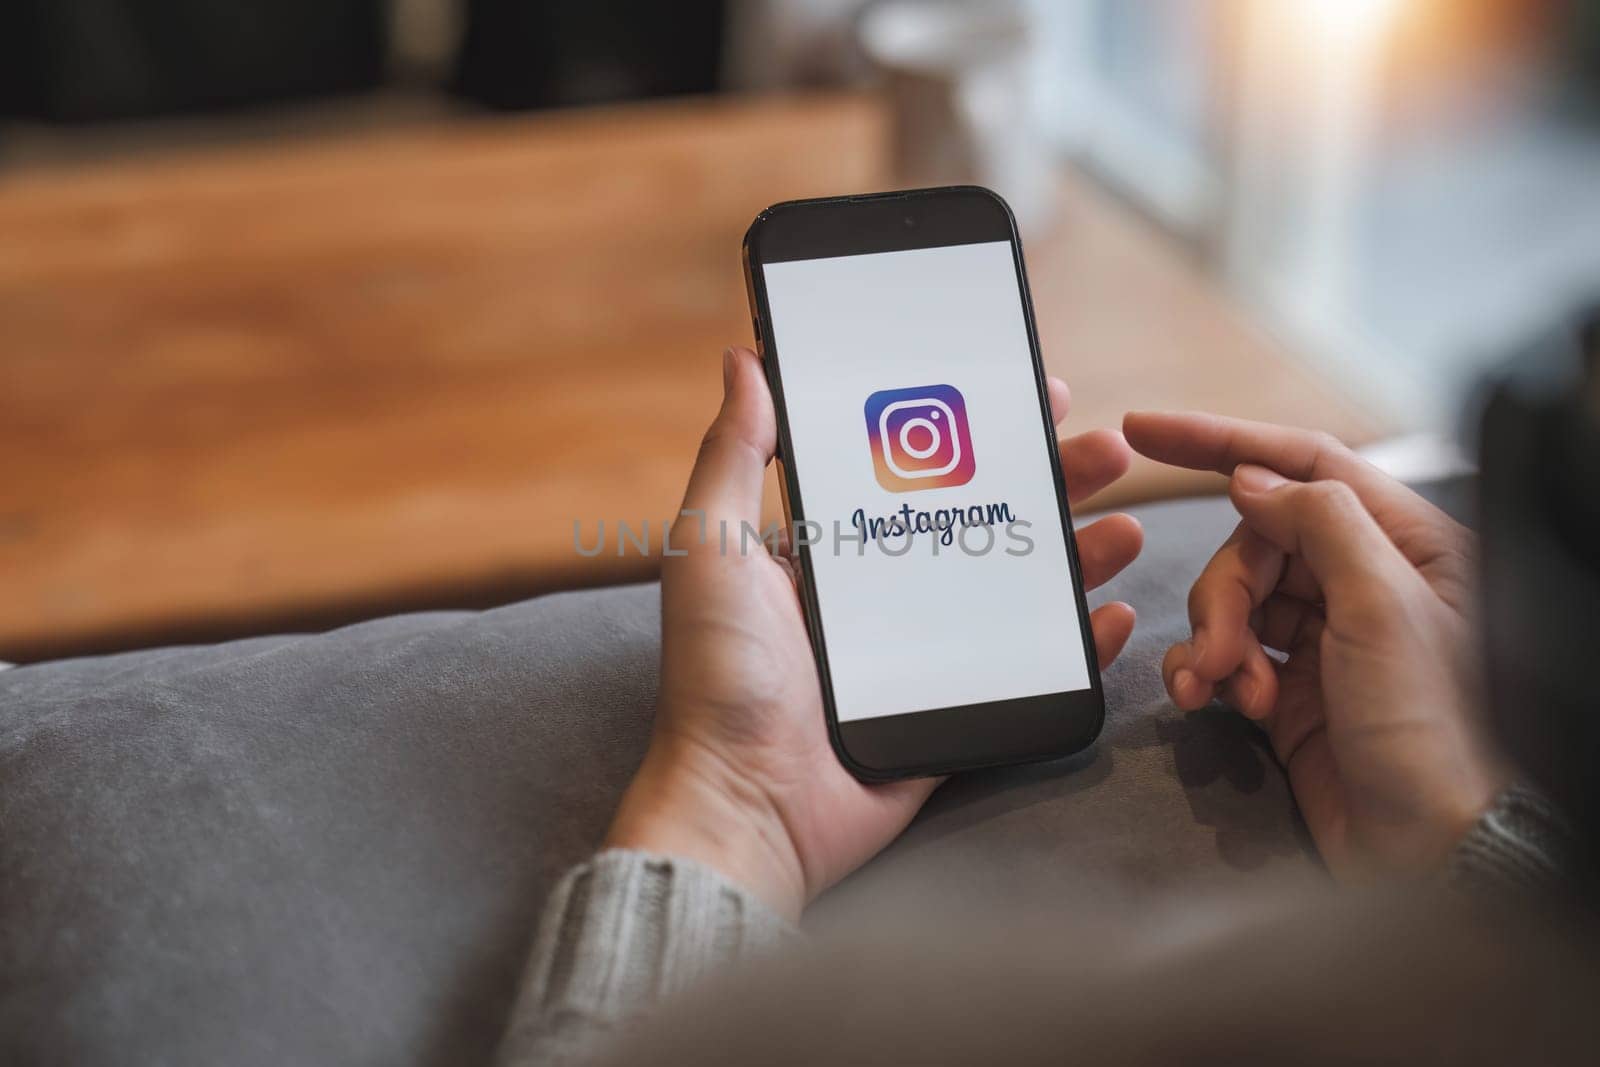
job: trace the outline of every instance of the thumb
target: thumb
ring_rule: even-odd
[[[1375,594],[1387,595],[1417,577],[1413,569],[1377,523],[1353,489],[1339,480],[1296,482],[1263,467],[1243,463],[1235,469],[1230,484],[1230,497],[1246,525],[1283,551],[1302,558],[1320,586],[1331,620],[1336,613],[1347,613],[1361,603],[1373,604]]]
[[[685,495],[684,509],[701,511],[708,522],[725,521],[735,528],[743,520],[759,526],[765,468],[775,452],[776,422],[772,401],[759,358],[747,348],[737,347],[726,349],[723,355],[724,397],[722,407],[703,438]]]

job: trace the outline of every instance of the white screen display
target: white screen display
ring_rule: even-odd
[[[1070,570],[1011,246],[996,242],[766,264],[763,271],[789,426],[794,469],[812,544],[810,556],[838,718],[842,721],[1085,689],[1091,685]]]

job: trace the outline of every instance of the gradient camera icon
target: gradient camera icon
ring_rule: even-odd
[[[964,397],[955,387],[943,384],[875,392],[866,399],[865,416],[877,481],[883,488],[895,492],[952,487],[968,483],[976,472]]]

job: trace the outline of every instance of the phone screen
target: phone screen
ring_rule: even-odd
[[[790,434],[789,455],[799,493],[836,714],[840,722],[1087,689],[1092,683],[1049,449],[1055,447],[1042,417],[1017,267],[1008,241],[765,263],[765,285]]]

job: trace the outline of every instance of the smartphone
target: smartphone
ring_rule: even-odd
[[[743,255],[756,339],[777,409],[779,483],[800,571],[798,586],[815,655],[832,745],[844,766],[860,780],[880,781],[1061,757],[1090,745],[1104,722],[1104,700],[1018,234],[1006,202],[986,188],[952,187],[779,203],[760,213],[745,235]]]

